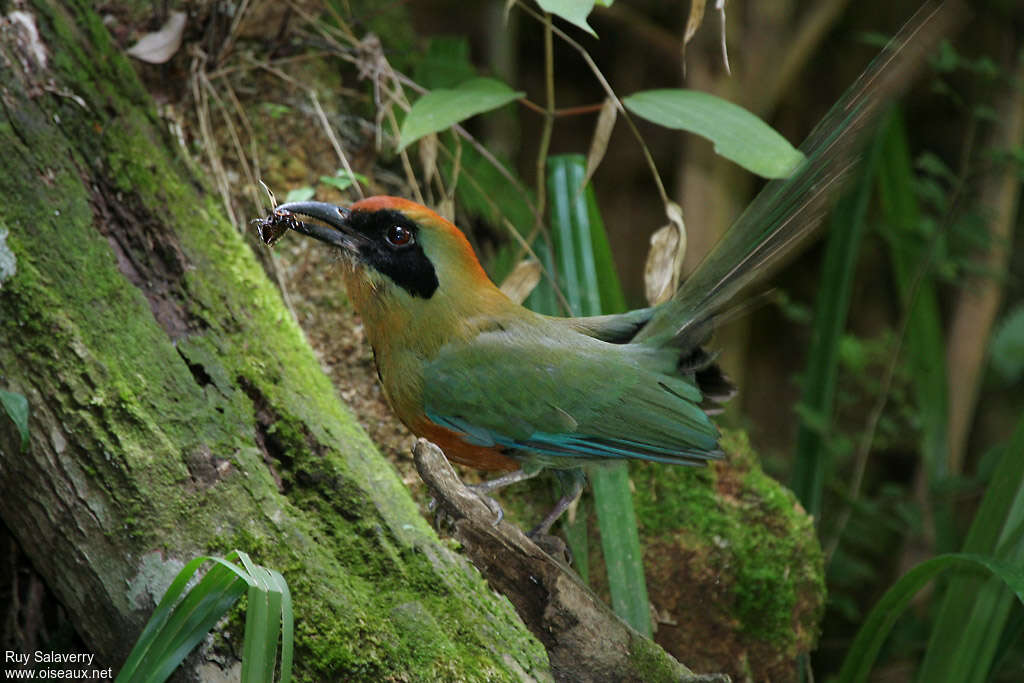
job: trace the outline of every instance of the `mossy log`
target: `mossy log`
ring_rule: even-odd
[[[521,624],[509,602],[494,593],[466,561],[437,540],[395,474],[337,399],[307,343],[243,240],[181,157],[131,67],[117,51],[91,3],[37,1],[0,20],[0,151],[0,247],[6,264],[0,288],[0,387],[27,396],[31,407],[31,446],[24,452],[7,416],[0,416],[0,514],[95,654],[97,668],[118,668],[170,578],[190,557],[240,548],[287,576],[295,600],[299,680],[550,680],[546,651]],[[207,662],[195,657],[188,663],[196,679]],[[237,624],[227,624],[225,637],[237,643]]]

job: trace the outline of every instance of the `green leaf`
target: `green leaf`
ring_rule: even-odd
[[[286,203],[291,202],[306,201],[312,198],[315,194],[314,188],[309,186],[305,186],[290,190],[287,194],[285,200]]]
[[[403,149],[413,142],[426,135],[444,130],[457,123],[474,115],[497,108],[524,96],[524,92],[514,91],[501,81],[490,78],[475,78],[461,84],[453,89],[437,89],[417,99],[401,125],[399,150]]]
[[[596,37],[596,34],[586,21],[595,4],[595,0],[537,0],[537,4],[546,12],[553,14],[569,22]]]
[[[548,272],[558,274],[558,283],[570,305],[573,315],[582,316],[622,312],[627,309],[604,226],[592,188],[588,185],[583,192],[579,191],[585,177],[585,158],[581,155],[552,156],[548,160],[548,185],[551,204],[552,245],[555,252],[554,261],[548,260],[546,249],[534,245]],[[551,291],[548,301],[556,301],[550,283],[542,282],[527,301],[533,305],[545,298],[545,291]],[[540,311],[549,314],[561,314],[555,303],[555,309]],[[534,310],[542,310],[531,305]]]
[[[885,228],[881,231],[888,244],[894,277],[907,318],[904,356],[911,371],[921,433],[920,453],[925,464],[929,485],[934,489],[946,477],[948,457],[948,386],[945,335],[934,274],[920,268],[934,258],[934,237],[922,229],[921,211],[914,190],[915,182],[906,127],[898,107],[889,119],[884,132],[886,140],[878,177],[878,197]],[[933,510],[937,539],[937,552],[957,550],[953,500],[939,497]]]
[[[600,532],[602,549],[613,611],[637,631],[648,637],[653,633],[643,562],[643,557],[629,480],[629,469],[626,462],[588,468]]]
[[[1014,602],[1013,597],[1002,583],[994,578],[984,582],[975,577],[963,576],[950,581],[942,597],[919,674],[919,680],[940,683],[981,683],[995,678],[993,669]],[[1024,414],[1009,442],[1004,448],[963,546],[963,552],[991,555],[1018,567],[1024,562],[1024,461],[1020,456],[1024,450]]]
[[[334,176],[322,176],[318,179],[320,183],[336,188],[340,191],[344,191],[353,185],[353,178],[360,183],[367,185],[369,180],[363,175],[358,173],[354,173],[350,176],[348,172],[344,169],[338,169]],[[304,199],[295,201],[306,201]]]
[[[557,272],[559,283],[574,315],[595,315],[626,311],[626,305],[593,190],[589,185],[580,191],[586,175],[586,159],[581,155],[566,155],[548,158],[548,186],[550,201],[553,256],[545,249],[538,250],[549,272]],[[587,468],[592,487],[613,610],[636,630],[650,636],[652,629],[641,550],[626,463]],[[560,313],[550,282],[542,282],[528,300],[538,311],[553,314]],[[584,551],[572,545],[574,557],[584,556]],[[569,534],[570,542],[578,541],[577,534]]]
[[[924,561],[909,571],[887,590],[863,623],[845,659],[837,680],[841,683],[866,681],[882,646],[897,619],[915,595],[927,584],[945,571],[962,568],[986,570],[1007,585],[1015,594],[1018,601],[1024,603],[1024,570],[1007,562],[989,557],[971,554],[946,554]]]
[[[477,73],[470,60],[469,44],[465,37],[439,37],[431,38],[426,54],[416,62],[414,77],[417,83],[429,90],[454,87],[477,76]]]
[[[26,450],[29,445],[29,437],[30,437],[28,424],[29,414],[29,405],[27,399],[21,394],[0,390],[0,403],[17,428],[21,436],[21,446],[22,450]]]
[[[804,374],[799,410],[801,421],[798,429],[792,476],[792,489],[807,511],[816,519],[820,519],[824,495],[826,477],[833,451],[828,448],[842,341],[847,318],[860,246],[866,225],[865,218],[882,146],[882,135],[877,137],[859,174],[856,185],[849,194],[843,196],[832,213],[822,273],[822,281],[817,294],[807,369]]]
[[[156,683],[166,680],[195,646],[201,641],[247,589],[249,601],[243,650],[242,679],[246,681],[273,683],[279,634],[281,638],[281,682],[288,683],[291,674],[294,630],[291,600],[286,583],[279,573],[254,564],[246,553],[235,550],[227,556],[240,558],[244,569],[223,558],[200,556],[187,563],[171,583],[136,643],[117,678],[117,683],[139,682]],[[215,564],[179,603],[179,598],[202,564],[209,561]]]
[[[120,683],[137,681],[158,682],[166,679],[244,591],[245,586],[234,573],[241,570],[221,558],[199,557],[189,562],[179,573],[165,593],[116,680]],[[217,563],[178,605],[174,604],[199,567],[207,561]]]
[[[668,128],[690,131],[713,142],[716,153],[765,178],[782,178],[788,176],[806,158],[783,137],[759,118],[747,110],[726,100],[704,92],[679,89],[663,89],[639,92],[624,98],[623,103],[636,115]]]
[[[993,336],[991,344],[991,356],[994,369],[1010,384],[1016,383],[1024,373],[1024,305],[1018,305],[1002,320]]]

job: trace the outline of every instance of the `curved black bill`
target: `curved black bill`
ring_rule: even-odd
[[[289,228],[318,240],[353,251],[357,251],[359,236],[348,230],[349,209],[326,202],[302,201],[282,204],[275,208],[275,213],[284,212],[309,217],[321,221],[327,225],[293,220],[286,224]]]

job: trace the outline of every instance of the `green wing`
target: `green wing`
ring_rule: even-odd
[[[698,405],[703,397],[693,383],[672,373],[673,360],[646,347],[609,344],[565,328],[544,326],[540,329],[524,326],[517,330],[482,333],[470,345],[445,347],[424,372],[424,410],[433,422],[463,434],[466,441],[477,445],[496,446],[542,455],[546,464],[569,467],[579,465],[581,460],[635,458],[690,465],[721,456],[716,446],[718,431]]]

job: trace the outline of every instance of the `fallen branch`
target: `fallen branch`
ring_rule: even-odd
[[[632,629],[582,583],[575,573],[543,550],[514,525],[504,521],[494,525],[495,513],[480,497],[463,484],[439,448],[420,438],[414,448],[415,466],[441,511],[452,520],[452,536],[461,543],[467,556],[491,585],[510,600],[526,626],[546,648],[552,671],[559,681],[671,680],[698,683],[717,683],[730,681],[726,674],[696,675],[658,646]]]

